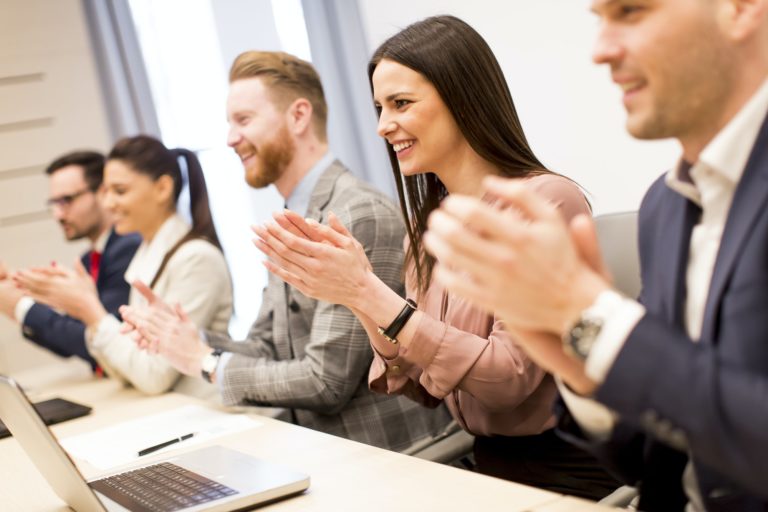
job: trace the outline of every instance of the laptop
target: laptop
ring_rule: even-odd
[[[136,512],[159,511],[226,511],[252,507],[300,493],[309,487],[309,476],[222,446],[213,446],[170,457],[152,464],[109,475],[88,483],[45,424],[24,393],[13,379],[0,375],[0,417],[59,497],[76,511],[127,511]]]

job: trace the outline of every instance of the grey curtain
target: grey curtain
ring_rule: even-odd
[[[313,62],[322,78],[329,107],[329,137],[332,150],[341,159],[359,176],[395,198],[395,185],[384,142],[376,133],[377,122],[367,77],[367,63],[373,50],[368,47],[357,0],[302,0]]]
[[[82,0],[91,39],[95,50],[101,84],[104,92],[112,138],[116,139],[123,136],[144,133],[160,138],[160,131],[155,108],[152,100],[149,83],[134,25],[127,0]]]

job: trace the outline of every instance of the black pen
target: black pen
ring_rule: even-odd
[[[196,434],[192,433],[188,433],[190,434],[183,435],[179,437],[145,448],[138,451],[138,456],[143,456],[149,454],[176,443],[192,438]]]

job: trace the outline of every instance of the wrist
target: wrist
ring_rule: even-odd
[[[601,293],[612,288],[599,275],[591,271],[587,271],[581,272],[573,284],[570,288],[571,292],[570,297],[564,308],[560,319],[561,323],[558,327],[557,331],[561,337],[566,336],[570,330],[581,318],[582,313],[596,302]]]
[[[395,319],[386,327],[382,326],[378,326],[378,334],[391,343],[395,345],[399,343],[398,336],[408,321],[415,312],[417,308],[417,304],[411,299],[406,299],[405,304]]]
[[[205,380],[210,383],[216,383],[216,372],[221,355],[224,352],[220,349],[214,349],[204,344],[195,360],[196,362],[196,367],[191,369],[191,375],[200,375]]]
[[[368,316],[376,300],[375,298],[380,296],[380,286],[385,284],[371,271],[367,269],[361,284],[357,289],[357,293],[350,299],[349,304],[345,304],[349,309],[358,311]]]
[[[561,374],[560,377],[570,390],[583,397],[591,397],[594,393],[597,387],[596,383],[586,375],[584,362],[576,359],[570,356],[574,361],[573,371]]]
[[[86,307],[85,307],[80,316],[80,320],[87,326],[94,328],[96,328],[101,321],[109,314],[104,308],[100,301],[97,300]]]
[[[8,301],[3,301],[0,305],[0,311],[4,314],[11,319],[15,319],[15,315],[14,313],[18,304],[19,300],[10,300]]]

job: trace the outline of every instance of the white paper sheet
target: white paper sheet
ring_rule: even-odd
[[[69,454],[83,460],[100,469],[109,469],[139,459],[138,451],[191,433],[195,435],[189,439],[171,445],[152,453],[154,455],[180,447],[196,444],[218,437],[260,426],[261,423],[243,414],[230,414],[196,405],[189,405],[161,413],[124,422],[117,425],[85,434],[62,439],[60,443]]]

